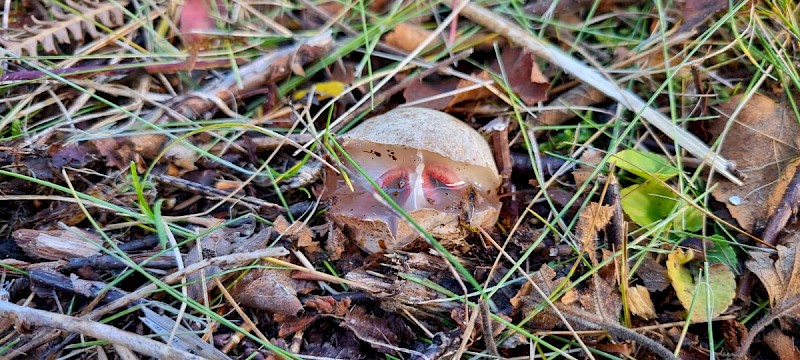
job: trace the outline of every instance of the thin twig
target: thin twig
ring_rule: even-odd
[[[677,359],[679,358],[661,344],[649,338],[621,325],[607,321],[589,312],[574,307],[558,306],[564,315],[572,321],[587,327],[604,330],[616,337],[621,339],[630,340],[638,343],[663,359]]]
[[[97,339],[106,340],[114,344],[119,344],[139,353],[159,359],[190,360],[202,360],[202,358],[184,351],[169,347],[164,344],[134,333],[118,329],[112,326],[81,318],[64,315],[17,305],[4,301],[0,301],[0,315],[31,326],[38,326],[59,329],[69,332],[83,334]]]

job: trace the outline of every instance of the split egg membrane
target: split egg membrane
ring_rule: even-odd
[[[445,244],[462,241],[470,229],[492,226],[497,220],[500,204],[497,194],[500,178],[489,146],[479,133],[463,122],[443,112],[424,108],[399,108],[367,120],[340,138],[343,148],[368,176],[423,228]],[[386,252],[402,248],[420,237],[419,232],[385,203],[371,183],[345,161],[350,177],[351,188],[341,175],[327,171],[325,195],[330,204],[328,215],[334,226],[339,226],[348,237],[369,253]]]

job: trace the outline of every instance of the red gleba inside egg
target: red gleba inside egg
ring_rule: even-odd
[[[341,138],[343,148],[376,183],[404,210],[417,222],[440,241],[458,241],[464,238],[467,232],[465,228],[488,227],[496,222],[500,205],[496,195],[500,179],[488,144],[476,131],[461,121],[443,112],[421,108],[401,108],[367,120]],[[370,183],[352,170],[352,190],[338,174],[328,172],[326,180],[326,196],[330,203],[329,218],[363,249],[370,253],[390,251],[401,248],[419,237],[419,233],[383,203]]]

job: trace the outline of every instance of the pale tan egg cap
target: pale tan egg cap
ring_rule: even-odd
[[[360,141],[425,150],[435,153],[455,161],[489,169],[495,176],[499,176],[490,147],[484,138],[475,130],[460,120],[444,112],[425,108],[409,107],[395,109],[381,115],[368,119],[341,137],[345,147],[356,142]]]

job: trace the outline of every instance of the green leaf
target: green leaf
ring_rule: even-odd
[[[694,322],[705,322],[719,316],[732,304],[735,297],[736,284],[734,275],[727,265],[720,263],[710,264],[707,270],[708,279],[704,279],[706,271],[699,271],[695,277],[684,265],[694,257],[693,250],[685,251],[678,249],[668,255],[667,264],[667,272],[677,296],[684,308],[691,312],[690,319]]]
[[[654,153],[628,149],[619,152],[610,158],[610,162],[616,164],[617,167],[630,172],[642,178],[647,179],[655,177],[664,181],[680,174],[679,170],[670,165],[669,161],[666,157]]]
[[[730,241],[724,238],[723,236],[715,234],[707,238],[714,243],[714,246],[706,250],[706,257],[710,263],[722,263],[733,269],[739,266],[739,264],[735,250]]]
[[[648,181],[647,182],[630,186],[621,190],[621,201],[623,210],[628,217],[638,225],[643,227],[662,220],[668,217],[675,211],[679,211],[685,207],[689,207],[672,221],[672,229],[693,232],[702,228],[704,219],[702,212],[688,204],[677,196],[674,191],[658,182]]]

